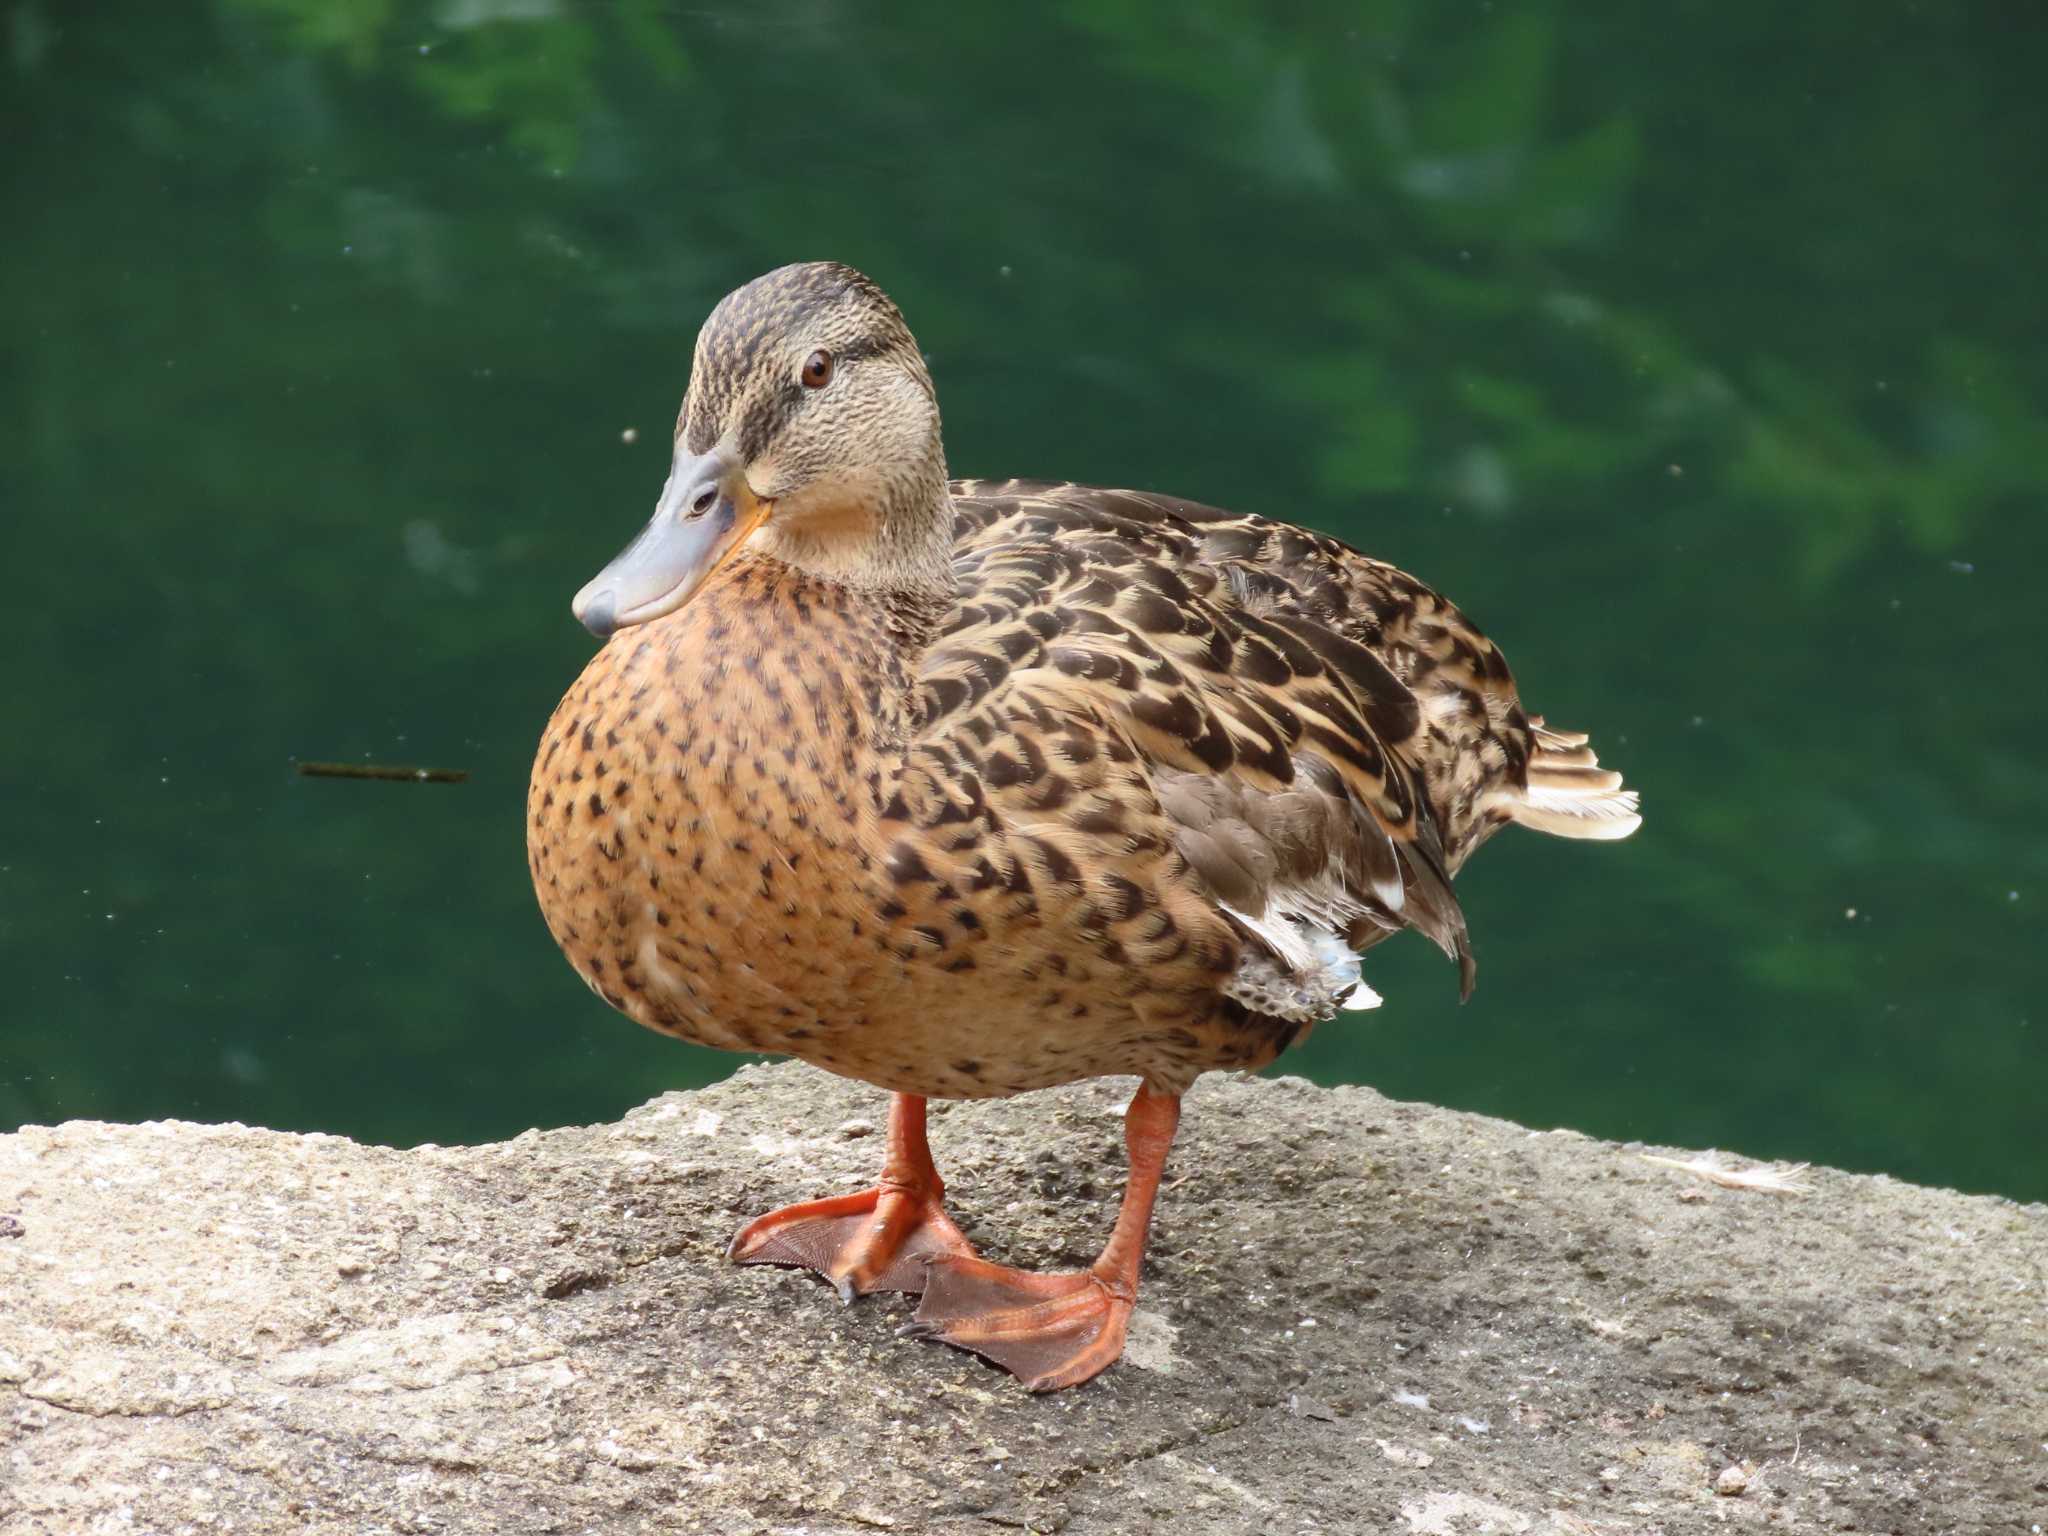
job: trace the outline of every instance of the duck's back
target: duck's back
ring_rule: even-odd
[[[1057,483],[1015,480],[956,482],[956,570],[963,578],[962,617],[973,620],[1003,594],[1023,599],[1014,606],[1060,614],[1075,638],[1115,622],[1137,641],[1190,663],[1207,697],[1310,706],[1307,740],[1385,783],[1372,798],[1400,826],[1418,809],[1410,790],[1424,791],[1448,868],[1454,870],[1484,837],[1512,818],[1496,792],[1522,786],[1537,742],[1504,656],[1473,623],[1423,582],[1324,533],[1157,494]],[[1225,761],[1213,744],[1198,744],[1206,766],[1286,778],[1265,731],[1235,732],[1233,760]],[[1038,576],[1043,584],[1019,593],[1015,576]],[[1386,747],[1396,761],[1385,763],[1372,747]]]
[[[1018,691],[1063,717],[1090,716],[1137,748],[1189,871],[1248,936],[1272,950],[1278,977],[1316,961],[1325,938],[1356,951],[1403,927],[1416,927],[1461,959],[1468,987],[1472,962],[1450,877],[1485,837],[1512,820],[1565,836],[1622,837],[1636,825],[1634,798],[1576,737],[1551,731],[1524,713],[1502,652],[1453,606],[1420,581],[1327,535],[1156,494],[1014,479],[955,482],[957,610],[923,661],[924,738],[974,752],[990,736],[989,699],[1013,722]],[[994,765],[997,781],[1021,780],[1028,798],[1067,803],[1059,754],[1034,749],[1027,711],[1023,739]],[[1255,965],[1240,990],[1249,1004],[1278,984]],[[1103,827],[1099,805],[1067,819]]]

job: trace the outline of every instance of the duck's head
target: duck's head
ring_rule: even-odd
[[[919,350],[895,305],[870,279],[844,265],[817,261],[778,268],[728,295],[705,321],[697,339],[690,382],[674,436],[672,467],[651,521],[634,541],[575,596],[577,619],[600,637],[676,610],[742,546],[855,587],[918,591],[949,590],[950,508],[934,388]]]

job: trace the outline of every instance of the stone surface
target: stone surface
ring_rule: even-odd
[[[2048,1211],[1825,1171],[1800,1200],[1720,1189],[1606,1143],[1300,1083],[1207,1080],[1194,1091],[1170,1173],[1130,1360],[1086,1389],[1035,1399],[971,1357],[894,1336],[910,1302],[875,1296],[847,1309],[808,1275],[726,1265],[721,1247],[743,1219],[771,1205],[870,1183],[880,1155],[881,1096],[799,1067],[773,1067],[651,1104],[615,1126],[528,1133],[500,1146],[399,1151],[231,1126],[73,1124],[0,1138],[0,1531],[873,1533],[1144,1532],[1674,1533],[1707,1530],[2026,1533],[2048,1526]],[[1106,1231],[1121,1178],[1120,1084],[1100,1084],[935,1115],[933,1141],[962,1225],[991,1254],[1035,1266],[1084,1263]]]

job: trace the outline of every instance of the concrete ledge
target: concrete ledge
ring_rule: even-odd
[[[1083,1390],[1035,1400],[971,1357],[894,1337],[909,1301],[877,1296],[848,1309],[807,1275],[726,1266],[721,1248],[743,1219],[775,1204],[870,1183],[880,1160],[881,1095],[790,1065],[658,1100],[616,1125],[525,1134],[503,1145],[404,1152],[233,1126],[72,1124],[0,1138],[0,1531],[958,1533],[1633,1533],[1701,1530],[2035,1533],[2048,1519],[2048,1210],[1824,1171],[1801,1200],[1723,1190],[1606,1143],[1296,1082],[1205,1081],[1194,1092],[1171,1166],[1131,1359]],[[961,1224],[993,1256],[1040,1267],[1086,1263],[1106,1231],[1122,1176],[1117,1083],[937,1114],[933,1140]]]

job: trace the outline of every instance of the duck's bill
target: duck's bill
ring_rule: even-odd
[[[660,617],[682,606],[713,572],[765,521],[773,504],[755,497],[735,456],[723,449],[692,456],[678,443],[671,471],[651,520],[630,545],[578,592],[571,606],[578,620],[598,638]]]

